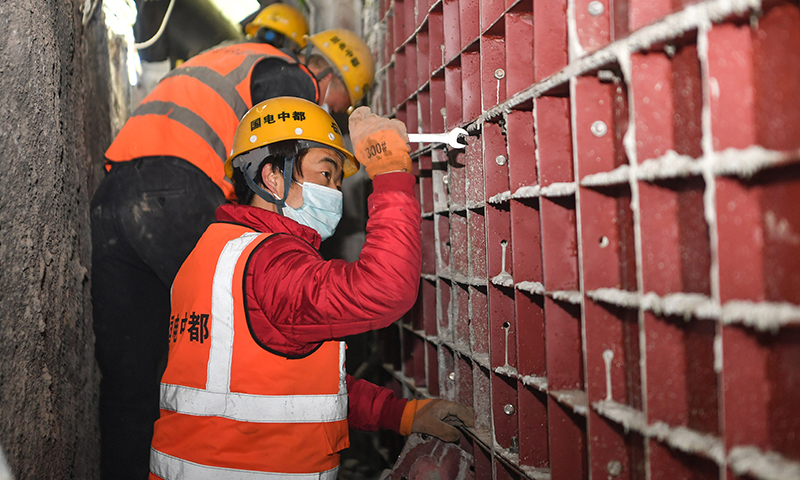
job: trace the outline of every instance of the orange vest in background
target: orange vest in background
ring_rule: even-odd
[[[209,176],[222,190],[227,199],[235,200],[233,185],[225,175],[223,166],[232,148],[235,131],[241,118],[253,106],[251,96],[251,77],[254,66],[261,60],[272,57],[285,59],[289,63],[297,63],[294,59],[271,45],[255,43],[246,43],[214,49],[194,57],[166,75],[135,109],[105,154],[108,162],[122,162],[148,156],[173,156],[189,161]]]
[[[245,301],[245,267],[254,249],[270,235],[235,224],[215,223],[208,228],[177,274],[172,289],[169,361],[161,383],[161,417],[155,422],[151,453],[151,479],[180,480],[231,479],[246,478],[250,480],[284,478],[300,480],[337,478],[340,451],[349,445],[347,417],[348,401],[344,366],[345,342],[327,341],[303,358],[289,358],[269,351],[255,340],[250,330]]]

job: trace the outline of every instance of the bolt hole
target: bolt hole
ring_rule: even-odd
[[[610,242],[608,238],[609,237],[603,236],[599,238],[599,244],[600,248],[605,248],[609,246]]]
[[[506,240],[502,240],[500,243],[502,247],[503,246],[504,247],[508,245],[508,242]]]
[[[510,323],[506,321],[507,322],[503,322],[502,327],[504,329],[509,329],[510,327]]]

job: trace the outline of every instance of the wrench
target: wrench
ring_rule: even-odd
[[[466,144],[459,143],[459,136],[464,135],[464,136],[468,135],[468,132],[462,128],[455,128],[449,132],[438,134],[420,134],[408,133],[409,143],[447,143],[450,147],[458,149],[466,147]]]

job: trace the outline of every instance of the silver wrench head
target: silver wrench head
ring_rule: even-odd
[[[447,134],[447,144],[451,147],[457,149],[464,149],[467,145],[459,142],[459,137],[463,135],[467,137],[468,133],[465,129],[459,127],[452,130]]]

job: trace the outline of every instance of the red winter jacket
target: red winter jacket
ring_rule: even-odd
[[[295,355],[309,353],[319,342],[387,327],[408,311],[415,302],[419,286],[421,267],[420,208],[413,192],[415,178],[412,174],[396,172],[379,175],[373,181],[373,192],[368,201],[367,236],[358,261],[351,263],[341,260],[324,261],[318,251],[321,239],[317,232],[279,214],[251,206],[230,204],[221,205],[216,212],[216,220],[242,224],[261,232],[276,232],[254,251],[246,268],[246,305],[253,334],[265,346],[284,354]],[[406,400],[395,397],[392,391],[348,375],[349,409],[348,421],[351,427],[360,430],[375,430],[381,427],[398,431]]]

